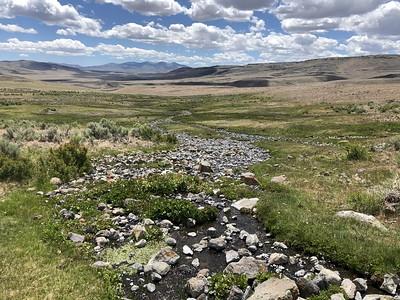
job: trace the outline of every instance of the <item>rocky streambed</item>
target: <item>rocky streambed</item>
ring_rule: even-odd
[[[393,275],[386,275],[383,283],[379,283],[380,290],[374,289],[375,283],[336,267],[320,257],[304,255],[276,240],[265,230],[254,216],[257,199],[237,199],[233,202],[227,199],[217,188],[212,195],[203,193],[193,194],[189,193],[172,195],[177,199],[183,199],[192,203],[201,208],[207,205],[215,206],[219,211],[217,221],[199,226],[189,219],[183,227],[166,220],[156,220],[142,219],[130,213],[125,213],[122,208],[100,203],[99,209],[109,214],[114,224],[113,228],[97,232],[93,241],[93,251],[99,257],[112,244],[115,248],[131,243],[138,249],[147,247],[148,242],[144,239],[145,225],[153,225],[159,227],[164,235],[165,245],[146,263],[127,261],[114,265],[100,259],[92,266],[98,268],[119,268],[123,266],[136,272],[124,272],[123,287],[126,299],[163,299],[168,300],[189,299],[215,299],[215,294],[210,285],[210,276],[218,272],[232,273],[247,276],[249,286],[242,288],[232,287],[225,298],[231,300],[252,299],[292,299],[307,298],[318,294],[334,284],[343,288],[330,299],[394,299],[400,279]],[[183,134],[178,136],[179,144],[175,150],[148,154],[138,153],[104,157],[94,162],[95,166],[94,171],[86,176],[62,186],[47,195],[52,197],[80,192],[89,184],[98,181],[111,181],[144,177],[155,174],[179,173],[198,176],[213,183],[223,177],[238,179],[258,190],[258,182],[251,173],[246,173],[248,166],[269,159],[269,153],[255,146],[254,142],[258,141],[259,137],[226,133],[226,139],[203,139]],[[79,215],[64,207],[60,212],[61,218],[79,219]],[[262,283],[256,280],[257,275],[268,272],[275,275]],[[78,234],[70,233],[70,239],[78,244],[84,242],[84,237]]]

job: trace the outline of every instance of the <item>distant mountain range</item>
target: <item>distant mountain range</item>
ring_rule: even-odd
[[[174,63],[130,62],[118,64],[109,64],[85,67],[80,66],[40,62],[24,60],[18,61],[0,61],[0,80],[35,80],[47,82],[56,82],[95,88],[103,87],[107,89],[115,89],[119,87],[139,83],[145,85],[159,85],[161,80],[166,85],[209,86],[229,86],[241,88],[298,85],[313,82],[344,81],[367,81],[371,82],[380,81],[400,82],[400,55],[376,55],[374,56],[328,58],[296,62],[266,63],[232,66],[216,66],[193,68]]]
[[[73,72],[77,73],[94,72],[119,73],[130,74],[155,74],[166,73],[186,66],[177,63],[159,62],[127,62],[118,64],[116,63],[112,63],[95,66],[87,66],[87,67],[76,65],[61,64],[45,62],[39,62],[27,60],[21,60],[17,61],[0,61],[0,65],[1,69],[6,69],[12,73],[21,73],[40,71],[56,71],[56,70]]]
[[[126,62],[118,64],[116,63],[111,63],[102,65],[85,67],[80,67],[81,70],[90,71],[109,72],[137,74],[162,73],[166,73],[186,66],[177,63],[159,62]]]

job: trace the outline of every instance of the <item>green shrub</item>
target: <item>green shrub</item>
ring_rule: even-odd
[[[394,141],[393,145],[394,147],[395,151],[400,151],[400,140],[395,140],[397,141]]]
[[[47,177],[51,177],[55,176],[60,178],[64,181],[67,181],[84,173],[90,171],[91,167],[91,164],[87,154],[87,149],[83,146],[73,142],[65,144],[56,149],[51,149],[48,155],[40,159],[40,168],[43,174],[47,174]]]
[[[5,154],[0,154],[0,180],[4,180],[19,181],[25,180],[31,178],[32,172],[33,167],[31,161],[25,158],[20,157],[16,158],[12,158],[4,155]]]
[[[246,275],[228,274],[221,273],[217,273],[211,277],[210,282],[210,289],[214,292],[216,300],[222,300],[227,299],[231,288],[235,286],[243,290],[245,290],[247,286],[247,279]]]
[[[20,153],[20,150],[18,145],[10,142],[6,140],[0,140],[0,154],[1,154],[7,157],[15,159],[15,158],[19,157]]]
[[[352,194],[349,199],[349,205],[350,203],[352,209],[362,213],[376,215],[380,213],[383,206],[383,201],[379,199],[379,198],[375,196],[370,194],[357,192]]]
[[[101,140],[105,140],[110,139],[119,140],[124,138],[128,136],[129,132],[127,128],[117,125],[114,121],[103,119],[99,122],[92,122],[88,124],[85,133],[86,137]]]
[[[160,219],[158,220],[166,219],[176,224],[182,224],[186,223],[189,218],[195,219],[198,224],[203,224],[214,220],[217,218],[218,212],[216,208],[208,207],[203,209],[199,209],[192,203],[186,200],[172,200],[156,199],[150,204],[146,213],[146,216],[152,219]]]
[[[6,140],[0,140],[0,180],[22,181],[31,177],[33,168],[31,161],[25,158],[21,157],[20,152],[19,146],[10,142]]]
[[[132,136],[146,140],[157,142],[162,142],[166,143],[175,144],[177,143],[177,139],[176,135],[168,133],[164,134],[158,129],[145,124],[146,125],[140,125],[140,126],[133,129],[131,133]]]
[[[363,147],[359,145],[351,145],[347,150],[347,160],[354,161],[366,160],[368,158],[368,154],[367,150]]]

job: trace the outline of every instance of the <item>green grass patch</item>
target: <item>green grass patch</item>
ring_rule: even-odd
[[[364,224],[351,220],[346,220],[335,217],[335,211],[330,209],[325,205],[311,199],[307,195],[284,186],[270,185],[268,189],[261,193],[258,208],[258,215],[268,229],[280,239],[288,242],[292,245],[302,249],[309,253],[319,253],[337,262],[357,271],[380,274],[391,272],[397,273],[400,268],[400,257],[395,253],[400,253],[399,233],[395,231],[383,232]]]
[[[21,190],[16,190],[0,201],[0,281],[2,285],[0,292],[1,299],[85,299],[116,299],[118,294],[118,279],[114,273],[109,271],[101,272],[90,268],[90,259],[81,249],[71,245],[63,239],[60,231],[45,235],[45,231],[52,232],[52,230],[46,227],[52,218],[52,208],[39,197]]]
[[[216,273],[211,277],[210,281],[210,290],[214,292],[215,298],[217,300],[222,300],[226,299],[229,295],[230,290],[233,286],[237,286],[239,288],[243,290],[247,287],[247,277],[244,275],[230,274],[220,273]]]

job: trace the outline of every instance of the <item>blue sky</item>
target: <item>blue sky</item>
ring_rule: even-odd
[[[400,1],[376,0],[188,0],[0,0],[0,60],[28,59],[63,63],[87,65],[129,61],[172,61],[193,66],[221,64],[241,64],[263,62],[292,61],[335,56],[350,56],[374,54],[400,54]]]

